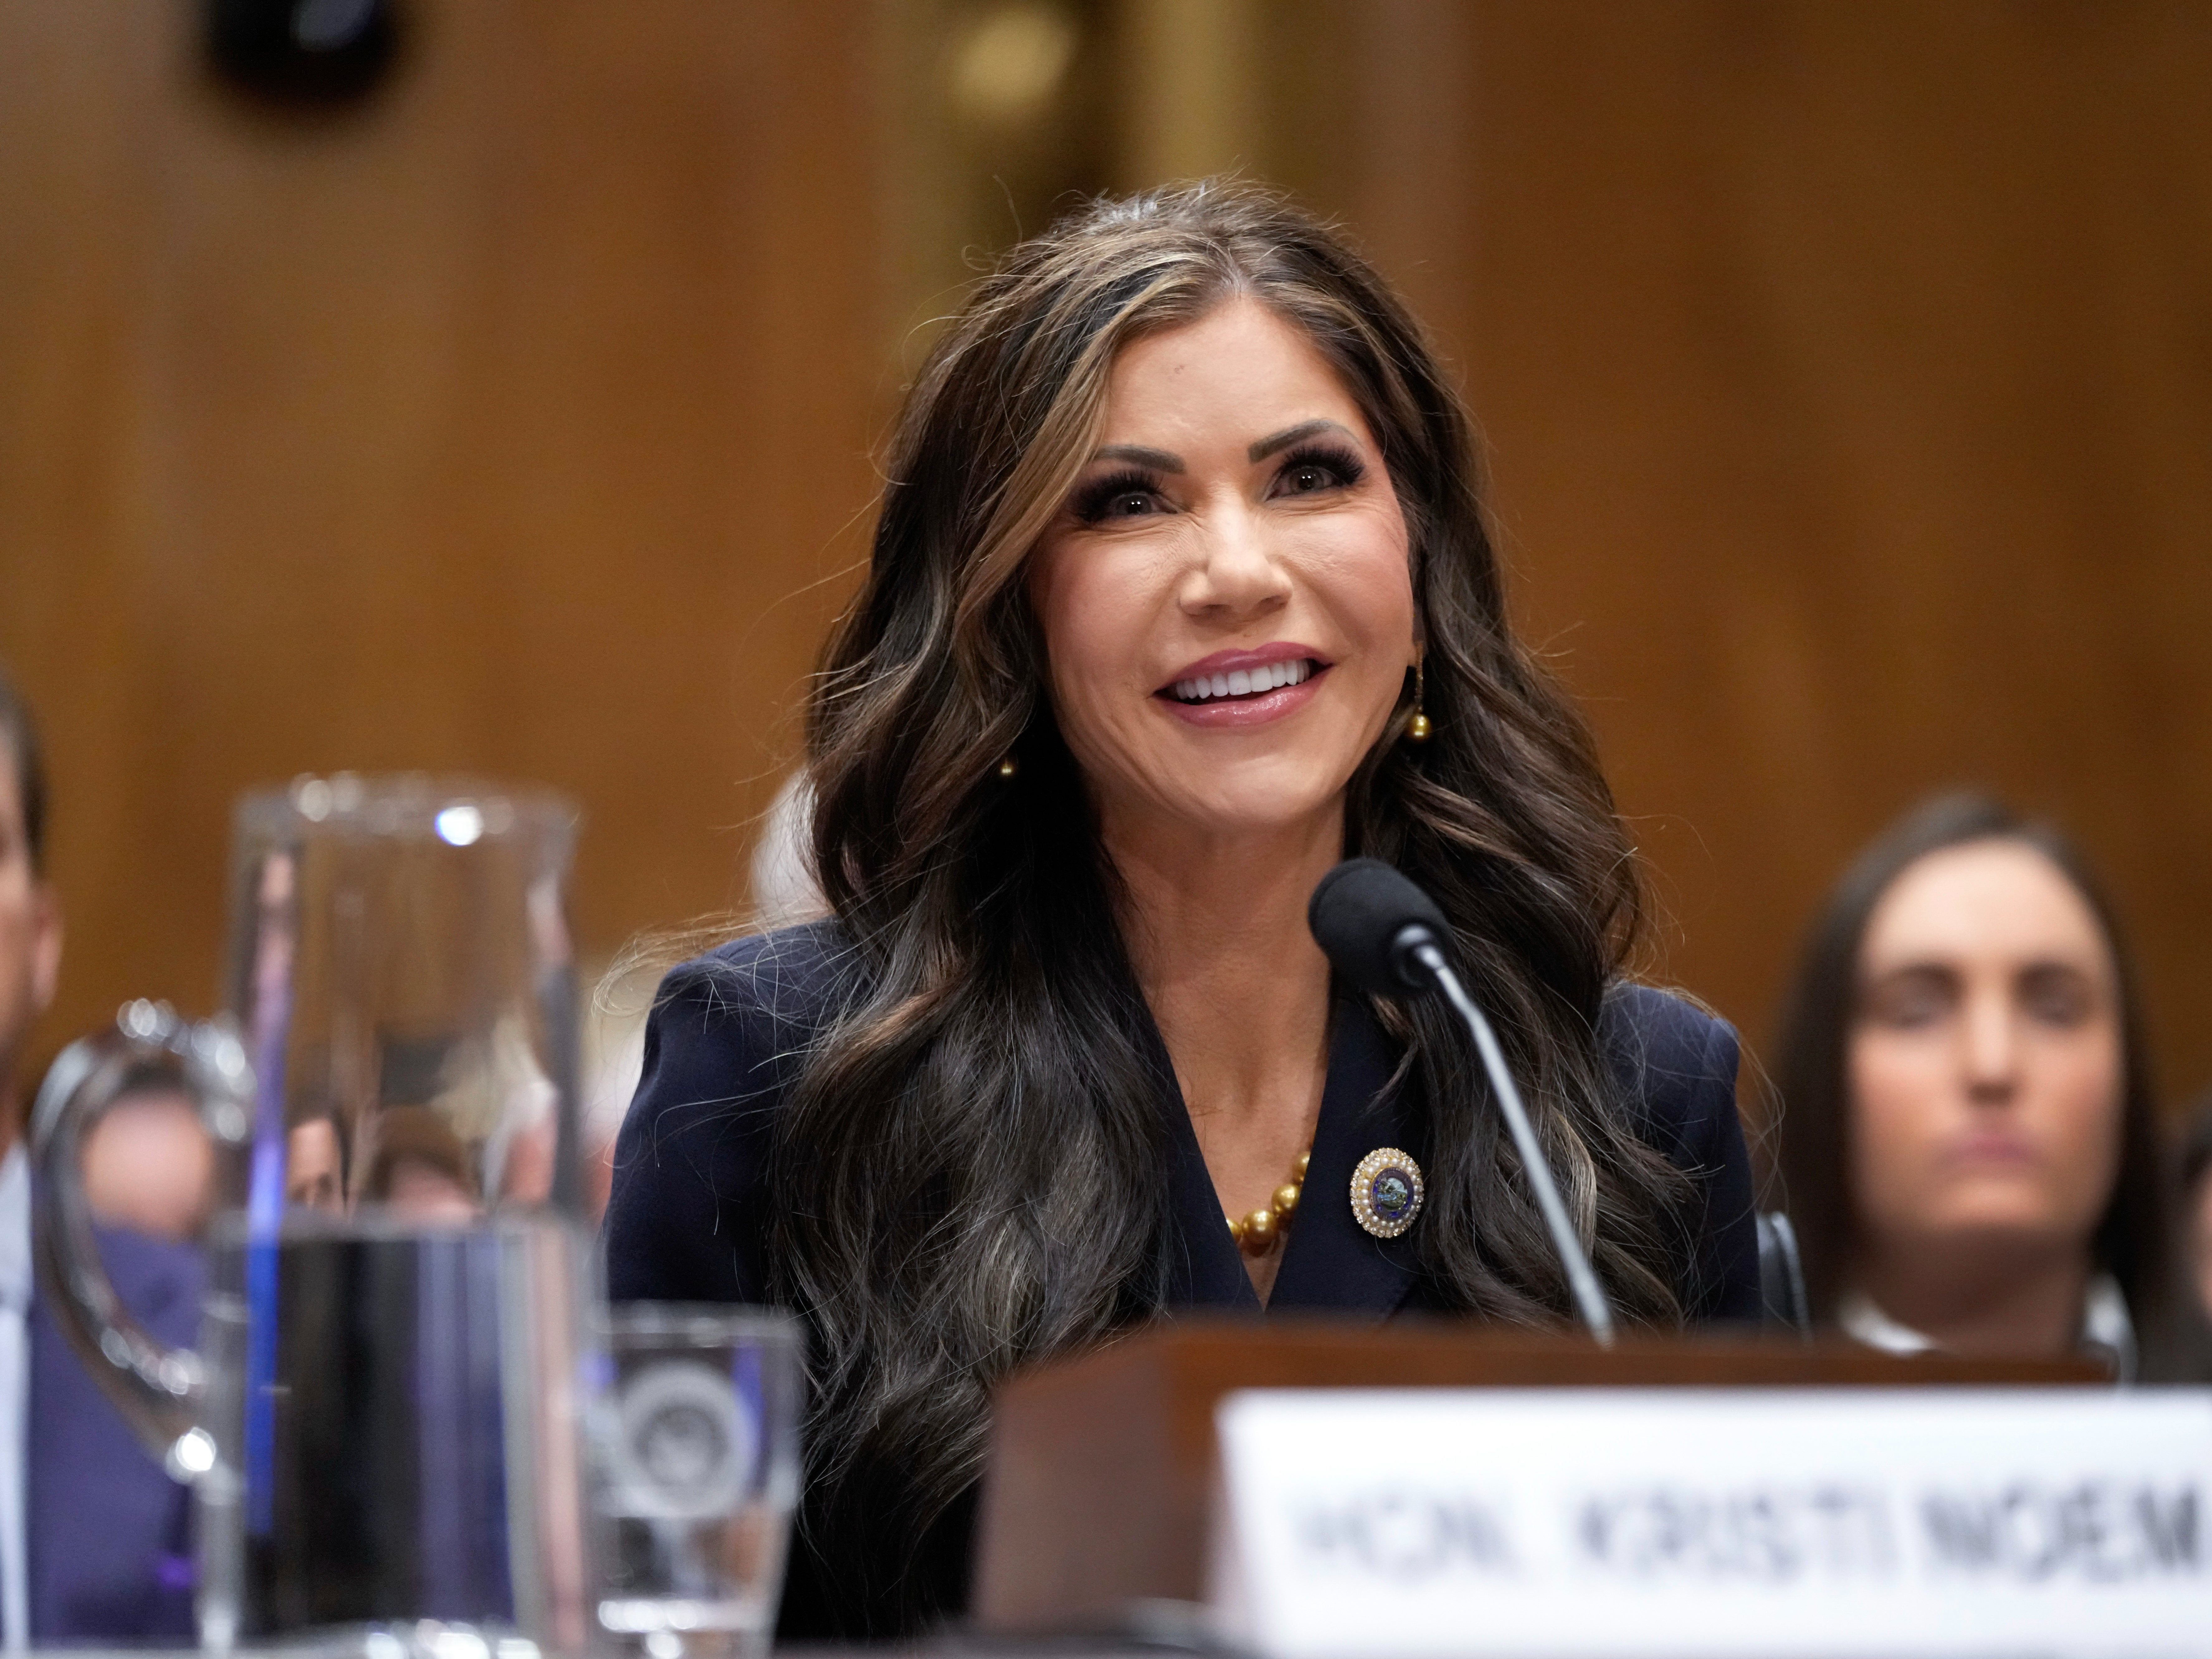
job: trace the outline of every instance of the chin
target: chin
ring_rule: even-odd
[[[1272,769],[1233,768],[1223,775],[1182,779],[1176,793],[1181,817],[1207,833],[1223,835],[1273,833],[1310,823],[1318,816],[1340,809],[1343,786],[1303,778],[1280,779]]]
[[[2040,1255],[2053,1250],[2086,1248],[2087,1233],[2067,1218],[2055,1218],[2047,1204],[1984,1202],[1948,1210],[1927,1231],[1927,1243],[1931,1248],[1978,1254],[2019,1254]]]

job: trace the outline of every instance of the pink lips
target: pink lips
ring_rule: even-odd
[[[1184,666],[1154,696],[1180,720],[1200,729],[1238,728],[1265,724],[1287,716],[1311,700],[1330,666],[1328,660],[1310,647],[1297,642],[1278,641],[1249,648],[1220,651]],[[1299,659],[1309,660],[1312,665],[1307,678],[1297,684],[1278,688],[1262,694],[1217,699],[1200,703],[1185,703],[1175,698],[1174,687],[1177,682]]]
[[[1954,1170],[1990,1171],[2036,1169],[2044,1162],[2037,1147],[2025,1138],[2000,1130],[1982,1130],[1966,1134],[1947,1149],[1943,1162]]]

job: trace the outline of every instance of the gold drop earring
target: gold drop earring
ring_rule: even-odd
[[[1415,676],[1415,708],[1406,729],[1406,740],[1417,744],[1427,743],[1432,733],[1432,724],[1425,711],[1425,682],[1422,659],[1418,659],[1413,665]]]
[[[1011,753],[999,762],[996,768],[996,775],[1002,781],[1011,781],[1017,776],[1019,769],[1018,761]]]

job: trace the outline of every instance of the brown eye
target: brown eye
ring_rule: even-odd
[[[1869,1023],[1896,1030],[1921,1030],[1941,1022],[1950,1014],[1957,999],[1957,988],[1949,975],[1930,969],[1898,973],[1874,985],[1865,995],[1862,1013]]]
[[[1084,523],[1093,524],[1107,520],[1151,515],[1164,509],[1156,481],[1140,473],[1126,471],[1101,478],[1079,492],[1072,504],[1074,515]]]
[[[1330,446],[1309,447],[1290,454],[1274,479],[1273,492],[1279,495],[1301,495],[1341,489],[1358,483],[1366,471],[1356,455]]]
[[[2088,1019],[2095,1006],[2095,990],[2086,976],[2069,968],[2045,967],[2030,970],[2021,978],[2019,1000],[2026,1016],[2039,1024],[2057,1029],[2072,1028]]]

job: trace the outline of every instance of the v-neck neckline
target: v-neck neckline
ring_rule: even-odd
[[[1395,1065],[1391,1046],[1364,1000],[1340,997],[1333,1007],[1323,1095],[1300,1204],[1287,1231],[1283,1258],[1264,1308],[1243,1264],[1157,1024],[1146,1020],[1170,1139],[1168,1260],[1165,1290],[1168,1305],[1250,1314],[1333,1310],[1388,1315],[1400,1306],[1419,1274],[1413,1231],[1387,1241],[1367,1234],[1358,1224],[1349,1203],[1352,1174],[1361,1158],[1381,1146],[1395,1146],[1419,1158],[1415,1124],[1401,1090],[1386,1089]]]

